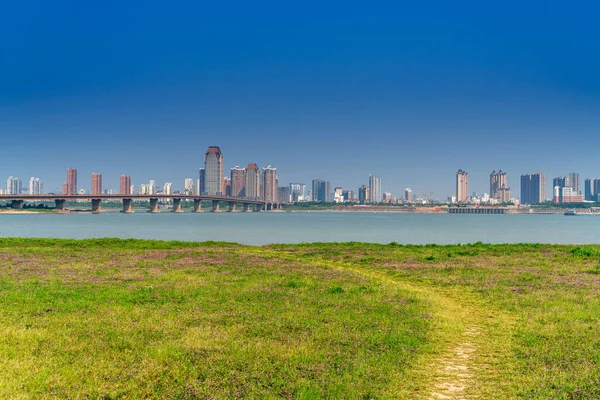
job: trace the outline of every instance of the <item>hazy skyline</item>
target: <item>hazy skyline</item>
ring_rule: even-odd
[[[161,2],[103,2],[100,7],[72,1],[58,3],[33,2],[4,5],[0,32],[7,40],[0,42],[0,128],[1,138],[0,177],[17,176],[26,182],[31,175],[44,179],[46,192],[60,189],[68,167],[78,168],[80,186],[91,187],[91,172],[103,173],[103,187],[118,189],[120,174],[129,174],[136,186],[151,179],[183,188],[183,178],[196,178],[208,145],[220,145],[227,169],[252,163],[277,167],[280,185],[320,178],[353,190],[368,182],[369,173],[382,179],[382,189],[400,197],[407,186],[417,195],[432,192],[440,199],[454,192],[455,173],[459,168],[469,172],[469,192],[488,192],[491,170],[506,170],[514,197],[519,195],[520,174],[541,171],[550,178],[578,171],[582,180],[600,176],[595,154],[600,146],[600,55],[595,49],[600,30],[594,20],[600,8],[596,3],[540,2],[489,4],[467,0],[458,4],[439,1],[417,4],[342,2],[264,3],[261,7],[238,1],[221,4],[178,3],[176,9]]]

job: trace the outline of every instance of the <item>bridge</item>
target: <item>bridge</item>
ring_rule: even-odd
[[[201,212],[201,202],[206,201],[211,203],[211,211],[215,212],[219,212],[219,202],[228,202],[228,212],[232,212],[236,210],[236,205],[241,203],[243,212],[251,211],[252,206],[257,211],[269,211],[277,209],[281,207],[280,203],[267,202],[263,200],[233,197],[219,196],[211,196],[176,194],[124,195],[119,194],[115,195],[92,195],[88,194],[80,195],[50,194],[30,195],[0,195],[0,201],[7,201],[11,202],[11,207],[15,209],[22,209],[25,201],[54,201],[57,211],[64,211],[66,201],[90,200],[92,204],[92,212],[98,213],[101,212],[101,202],[111,200],[118,201],[122,201],[123,206],[122,213],[134,213],[132,205],[134,200],[145,200],[150,202],[150,212],[154,213],[159,212],[159,199],[164,200],[172,200],[173,205],[172,212],[183,212],[181,205],[182,200],[194,201],[193,212]]]

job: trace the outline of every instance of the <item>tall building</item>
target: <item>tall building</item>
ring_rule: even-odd
[[[342,203],[344,202],[343,189],[342,187],[335,187],[334,190],[334,196],[333,198],[334,202],[338,203]]]
[[[67,193],[65,194],[72,195],[78,194],[77,193],[77,169],[73,168],[68,168],[67,173]]]
[[[190,178],[186,178],[184,181],[184,194],[187,195],[195,195],[196,193],[195,187],[194,180]]]
[[[354,196],[354,192],[351,190],[343,190],[342,193],[343,200],[346,202],[353,201],[355,201]]]
[[[148,193],[146,194],[156,194],[157,192],[156,186],[156,182],[154,180],[150,180],[149,182],[148,189]]]
[[[251,163],[246,167],[245,176],[245,197],[247,198],[256,199],[260,198],[261,193],[260,182],[260,170],[256,163]]]
[[[230,197],[231,197],[231,179],[227,177],[226,176],[223,180],[223,188],[225,196]]]
[[[359,201],[360,204],[366,204],[369,200],[369,190],[367,186],[362,184],[358,191]]]
[[[456,190],[457,202],[460,203],[467,202],[469,197],[468,194],[468,173],[460,169],[456,172]]]
[[[596,202],[600,202],[600,179],[594,179],[592,182],[592,201]]]
[[[291,201],[291,197],[290,186],[282,186],[278,187],[278,201],[281,203],[290,203]]]
[[[538,204],[544,202],[546,199],[546,175],[543,173],[534,173],[532,174],[525,174],[521,175],[521,204]]]
[[[569,181],[568,177],[554,177],[553,180],[552,187],[558,187],[561,189],[568,186],[570,187]]]
[[[291,201],[294,202],[305,201],[307,196],[306,189],[306,185],[301,183],[291,183],[290,186]]]
[[[572,190],[573,196],[579,195],[581,193],[580,188],[580,177],[579,173],[571,172],[573,173],[569,173],[568,177],[568,181],[566,186],[570,187]]]
[[[238,166],[236,166],[230,170],[231,175],[231,196],[236,197],[245,197],[246,169],[242,168]]]
[[[38,178],[34,177],[31,177],[29,181],[29,194],[33,195],[42,194],[43,192],[43,181]]]
[[[206,191],[205,176],[206,178],[205,167],[204,169],[203,167],[199,169],[199,176],[198,181],[199,195],[207,195]]]
[[[13,195],[22,194],[22,181],[16,177],[11,176],[7,178],[7,186],[6,194]]]
[[[369,190],[370,196],[369,201],[376,204],[382,202],[382,198],[381,183],[380,179],[375,176],[371,175],[370,177],[369,175]]]
[[[595,201],[594,194],[593,180],[589,178],[586,178],[584,182],[584,199],[587,201]]]
[[[68,184],[67,182],[63,182],[62,187],[62,194],[68,194],[69,190],[68,188]]]
[[[92,185],[91,194],[94,195],[101,195],[102,193],[102,174],[97,173],[93,172],[91,177],[92,181]]]
[[[223,182],[224,175],[223,174],[223,154],[218,146],[210,146],[205,154],[205,165],[204,169],[205,171],[204,184],[205,194],[213,196],[218,195],[224,195]]]
[[[319,179],[312,180],[312,200],[322,202],[331,202],[330,186],[330,182]]]
[[[173,193],[172,184],[171,182],[166,182],[164,185],[163,189],[163,193],[167,195],[169,195]]]
[[[267,202],[272,203],[277,203],[278,199],[278,189],[276,169],[270,166],[263,168],[262,199]]]
[[[130,175],[129,175],[124,174],[120,176],[120,194],[123,195],[128,195],[132,194],[132,190],[131,179]]]
[[[498,172],[494,171],[490,174],[490,198],[496,200],[501,203],[510,201],[510,189],[508,185],[508,180],[507,173],[500,170]]]
[[[408,203],[412,202],[412,189],[410,188],[406,188],[405,191],[405,195],[404,197],[405,201],[410,202]]]

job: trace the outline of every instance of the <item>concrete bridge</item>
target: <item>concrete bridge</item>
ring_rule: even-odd
[[[145,200],[150,202],[150,212],[154,213],[159,212],[159,200],[172,200],[172,212],[183,212],[181,205],[181,200],[194,200],[193,212],[201,212],[201,202],[206,201],[211,203],[211,212],[219,212],[219,202],[228,202],[228,212],[232,212],[236,210],[236,205],[240,204],[244,212],[252,211],[252,207],[256,211],[269,211],[281,208],[281,203],[273,203],[262,200],[233,197],[215,196],[201,196],[178,194],[127,195],[74,195],[52,194],[42,194],[40,195],[0,195],[0,201],[10,201],[13,209],[22,209],[25,201],[55,201],[56,208],[59,212],[65,210],[65,205],[66,201],[90,200],[92,204],[92,212],[98,213],[101,212],[101,202],[104,200],[122,201],[123,206],[122,213],[133,213],[133,209],[132,204],[134,200]]]

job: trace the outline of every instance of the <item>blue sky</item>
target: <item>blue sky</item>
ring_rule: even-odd
[[[208,145],[220,145],[228,168],[253,162],[277,167],[281,183],[326,178],[334,185],[354,189],[368,181],[368,174],[381,176],[383,189],[399,195],[405,187],[412,187],[415,193],[434,192],[439,199],[454,192],[454,173],[459,167],[470,172],[470,191],[487,192],[489,172],[502,168],[509,173],[509,182],[517,195],[520,173],[543,171],[550,177],[576,171],[584,178],[600,176],[597,152],[600,147],[600,27],[596,20],[600,7],[597,2],[535,1],[523,2],[433,1],[425,2],[246,2],[90,2],[58,1],[5,2],[0,8],[0,125],[1,138],[0,176],[42,177],[47,191],[58,190],[70,165],[79,169],[80,185],[89,188],[91,172],[102,172],[106,187],[118,188],[118,175],[128,172],[136,185],[154,178],[159,184],[169,181],[181,189],[185,177],[196,177]]]

